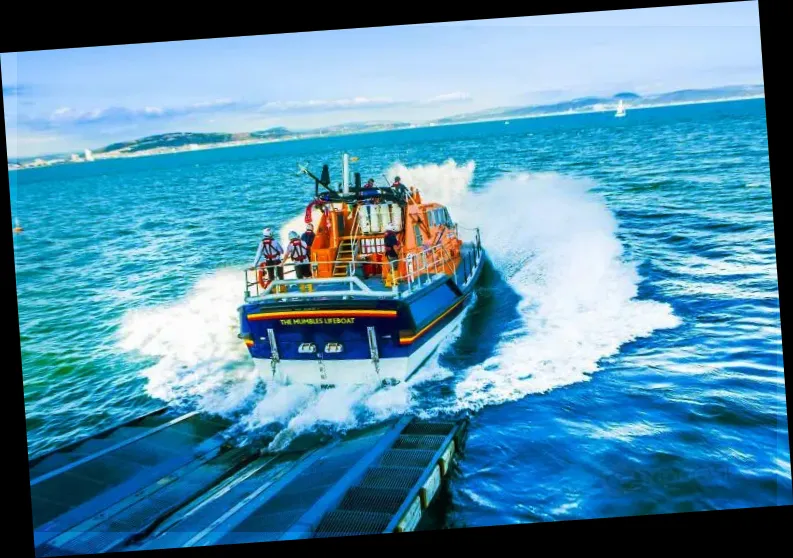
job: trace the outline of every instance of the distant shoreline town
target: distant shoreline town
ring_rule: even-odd
[[[259,132],[231,134],[215,133],[179,133],[161,134],[127,142],[113,144],[94,151],[85,148],[82,154],[55,155],[8,163],[8,171],[90,162],[107,159],[130,158],[203,150],[347,135],[485,122],[517,120],[522,119],[615,111],[620,100],[627,110],[657,108],[673,106],[746,100],[764,98],[764,86],[733,86],[712,89],[679,91],[647,97],[642,97],[633,93],[621,93],[608,98],[589,97],[547,105],[536,105],[524,107],[492,109],[475,113],[463,114],[422,123],[384,122],[375,122],[348,124],[301,132],[293,131],[286,128],[274,128]]]

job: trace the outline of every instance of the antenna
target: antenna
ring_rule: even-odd
[[[330,179],[328,165],[324,165],[320,178],[316,177],[312,172],[308,170],[306,165],[298,164],[298,174],[305,174],[314,180],[316,185],[315,194],[318,195],[319,191],[319,186],[321,185],[330,192],[334,191],[329,187],[330,183]]]
[[[343,172],[342,170],[343,175],[342,190],[345,195],[349,194],[349,156],[346,152],[343,155]]]

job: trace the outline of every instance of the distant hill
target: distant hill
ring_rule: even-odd
[[[125,152],[129,153],[167,147],[182,147],[194,144],[198,145],[229,142],[233,140],[233,135],[224,133],[184,133],[180,132],[150,136],[141,139],[117,143],[112,144],[94,151],[96,153]]]
[[[266,139],[282,138],[291,135],[295,133],[284,127],[275,127],[262,131],[252,132],[248,135],[253,138]]]
[[[652,96],[647,98],[654,103],[673,103],[715,100],[728,98],[756,96],[764,94],[764,86],[732,86],[698,90],[694,89],[680,90]]]
[[[242,142],[254,140],[276,140],[318,135],[353,133],[374,130],[383,130],[410,127],[409,123],[393,122],[359,122],[330,126],[319,129],[296,131],[291,130],[285,127],[276,127],[248,133],[202,133],[184,132],[161,134],[123,142],[114,143],[98,149],[94,150],[95,154],[133,153],[161,149],[185,148],[192,145],[222,144],[232,142]]]
[[[641,98],[641,96],[635,93],[629,92],[621,92],[623,93],[618,93],[613,96],[614,99],[620,99],[624,100],[637,99]]]
[[[627,101],[627,106],[656,106],[677,103],[712,101],[723,99],[762,96],[764,92],[764,85],[742,85],[721,87],[706,89],[695,89],[681,90],[659,94],[644,96],[631,92],[622,92],[610,97],[589,96],[551,104],[516,107],[507,107],[451,116],[433,122],[441,124],[468,122],[487,119],[512,118],[571,112],[587,112],[615,108],[617,100]]]
[[[321,133],[325,134],[332,133],[341,133],[360,132],[374,130],[388,130],[409,127],[411,123],[384,121],[370,121],[366,122],[355,122],[329,126],[314,130],[309,131],[309,133]]]

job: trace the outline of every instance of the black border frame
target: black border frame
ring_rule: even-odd
[[[727,2],[644,2],[557,2],[520,9],[502,9],[481,5],[466,9],[458,3],[453,11],[445,6],[433,13],[425,4],[420,11],[409,5],[386,5],[382,12],[377,4],[362,7],[331,5],[324,13],[313,7],[311,18],[289,16],[284,12],[257,13],[245,4],[220,15],[214,6],[203,10],[199,5],[176,7],[169,13],[159,6],[153,18],[149,8],[124,12],[123,18],[115,17],[118,8],[107,5],[99,8],[70,5],[42,9],[52,15],[53,27],[38,12],[3,7],[3,32],[0,53],[137,43],[164,42],[228,37],[497,18]],[[370,544],[387,550],[400,544],[417,545],[418,549],[445,552],[481,546],[488,550],[505,551],[507,543],[523,552],[542,551],[538,539],[549,542],[557,553],[574,541],[586,544],[589,550],[616,550],[618,546],[635,553],[668,545],[678,551],[692,549],[692,538],[699,538],[710,552],[721,545],[736,551],[737,542],[747,542],[757,551],[765,544],[778,548],[793,517],[793,505],[739,509],[474,528],[291,542],[292,546],[266,543],[136,552],[130,556],[260,556],[286,549],[327,550],[354,550]],[[7,235],[3,247],[3,293],[9,318],[16,314],[17,323],[5,328],[6,363],[15,383],[3,408],[14,410],[3,433],[13,432],[13,471],[4,475],[5,485],[14,492],[12,499],[5,493],[2,502],[12,521],[0,543],[6,556],[34,555],[29,485],[28,451],[23,390],[15,272],[12,237]],[[769,77],[781,50],[774,48],[772,25],[777,18],[784,22],[778,1],[773,8],[770,0],[756,0],[759,9],[770,161],[771,153],[769,105],[775,106],[774,95],[782,96],[782,86]],[[784,231],[786,223],[782,215],[782,177],[779,164],[770,165],[781,322],[782,318]],[[648,529],[658,535],[635,543],[629,534]],[[791,408],[790,376],[785,373],[787,410]],[[10,198],[1,195],[0,208],[10,215]],[[776,116],[772,122],[777,135],[782,125]],[[0,148],[6,150],[5,130],[0,137]],[[692,537],[680,538],[680,530],[690,530]],[[255,17],[240,17],[248,11]],[[131,555],[127,552],[106,555]]]

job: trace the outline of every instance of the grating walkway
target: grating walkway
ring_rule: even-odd
[[[101,553],[110,551],[151,549],[407,531],[415,529],[423,513],[433,499],[464,436],[465,423],[418,421],[407,416],[325,444],[273,455],[250,447],[231,447],[224,438],[227,425],[193,413],[176,417],[166,413],[154,415],[40,458],[31,465],[31,485],[37,557]]]
[[[312,534],[313,537],[328,537],[408,531],[415,529],[421,517],[422,511],[428,507],[440,486],[442,477],[446,476],[456,448],[460,446],[464,426],[457,423],[425,423],[413,421],[404,428],[392,446],[380,456],[376,463],[367,469],[361,479],[348,489],[339,503],[326,513]]]

